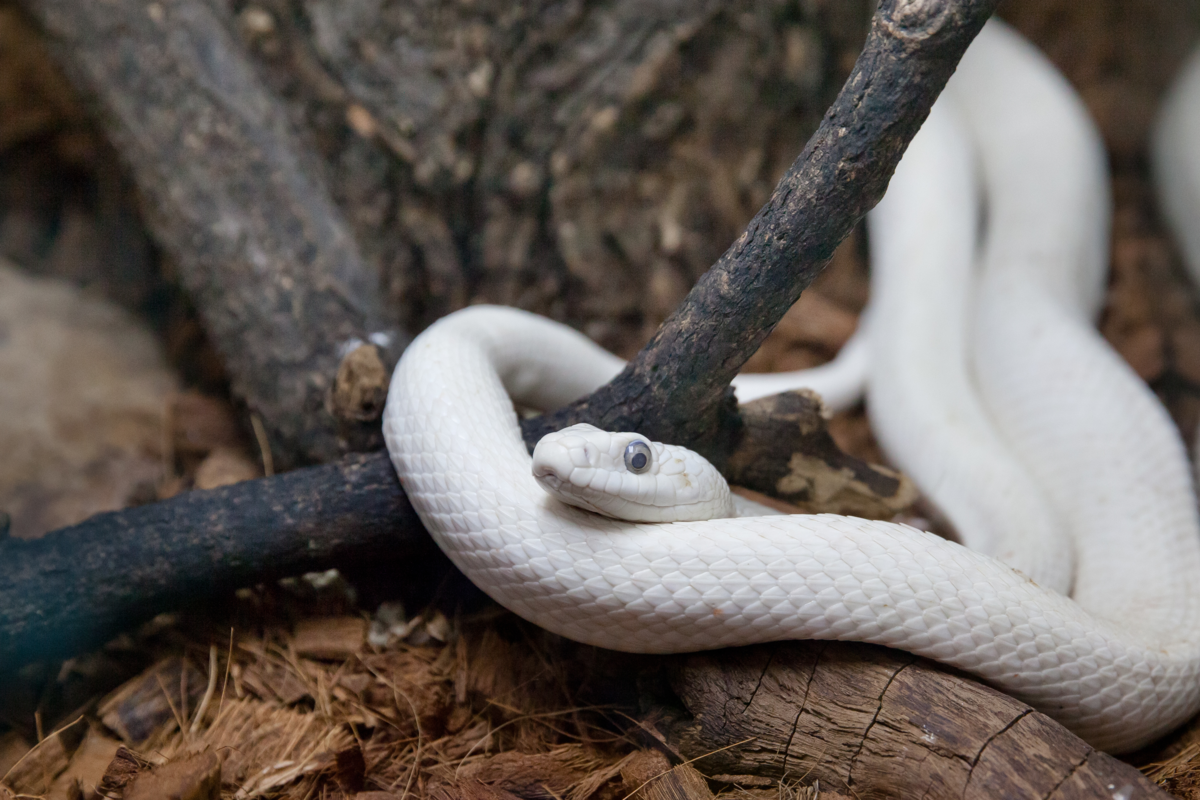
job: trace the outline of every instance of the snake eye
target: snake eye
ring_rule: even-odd
[[[650,468],[652,460],[652,451],[647,443],[636,439],[626,447],[624,454],[624,464],[631,473],[638,474],[644,473]]]

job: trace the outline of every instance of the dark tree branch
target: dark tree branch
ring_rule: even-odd
[[[386,454],[374,453],[208,491],[189,492],[163,502],[96,516],[33,541],[0,538],[0,675],[28,661],[73,655],[103,644],[113,636],[163,611],[206,602],[243,586],[329,567],[403,560],[434,547],[404,494]],[[753,424],[736,459],[758,465],[741,483],[760,492],[777,494],[780,482],[793,488],[783,495],[814,510],[887,517],[912,500],[911,486],[884,468],[869,465],[837,451],[812,398],[782,396],[754,403]]]
[[[28,661],[70,656],[105,643],[110,637],[163,611],[198,604],[241,587],[272,579],[374,559],[403,557],[433,548],[384,454],[350,456],[339,462],[207,491],[192,491],[160,503],[98,515],[35,540],[0,539],[0,675]]]
[[[999,0],[883,0],[874,18],[869,38],[848,80],[817,131],[743,234],[699,281],[682,304],[618,378],[586,398],[531,423],[526,429],[548,432],[582,421],[612,430],[636,430],[653,439],[688,444],[723,468],[736,444],[739,426],[728,383],[832,256],[834,249],[883,195],[895,167],[973,38],[994,10]]]
[[[232,379],[233,389],[266,423],[277,465],[330,460],[352,450],[379,447],[378,424],[360,420],[379,417],[375,392],[344,387],[340,397],[362,397],[369,408],[345,408],[331,400],[345,344],[388,327],[379,297],[378,277],[366,266],[346,225],[289,125],[284,107],[265,87],[211,4],[197,0],[113,0],[102,3],[72,0],[30,0],[25,4],[44,27],[58,59],[74,82],[97,101],[103,122],[136,179],[153,233],[177,266]]]

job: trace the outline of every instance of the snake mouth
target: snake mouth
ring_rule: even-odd
[[[541,483],[556,491],[560,489],[564,483],[564,480],[552,470],[535,470],[533,472],[533,477]]]

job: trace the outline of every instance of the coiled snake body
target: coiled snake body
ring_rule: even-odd
[[[978,299],[971,297],[976,278],[954,277],[955,303],[977,303],[973,311],[905,318],[906,300],[872,299],[870,402],[895,404],[925,415],[908,435],[900,411],[880,438],[894,456],[911,439],[971,444],[957,458],[995,451],[1004,462],[997,472],[948,468],[929,451],[897,459],[950,515],[973,550],[903,525],[827,515],[770,515],[662,523],[628,523],[566,505],[548,495],[534,478],[512,403],[553,408],[585,394],[614,376],[614,358],[575,332],[523,311],[473,307],[435,323],[408,347],[394,374],[383,425],[388,448],[405,490],[435,540],[463,572],[501,604],[557,634],[607,648],[650,653],[682,652],[786,639],[851,639],[903,649],[971,672],[1056,718],[1097,747],[1113,751],[1133,750],[1180,723],[1200,708],[1200,618],[1193,585],[1200,576],[1200,531],[1182,446],[1154,397],[1102,346],[1088,323],[1100,296],[1105,239],[1103,170],[1089,178],[1099,151],[1074,105],[1066,104],[1064,146],[1085,149],[1065,172],[1063,189],[1042,189],[1044,204],[1014,196],[1024,142],[1039,125],[1018,113],[1021,101],[1063,109],[1058,78],[1008,30],[988,25],[907,155],[872,225],[872,249],[891,253],[896,269],[875,255],[874,290],[887,296],[906,283],[902,264],[958,265],[973,258],[975,217],[971,180],[969,136],[974,136],[987,195],[988,227]],[[885,341],[895,350],[958,330],[959,342],[932,359],[919,352],[896,352],[917,371],[879,367]],[[937,401],[912,400],[904,382],[923,369],[941,383]],[[1059,174],[1063,153],[1038,139],[1033,179]],[[1029,238],[1006,239],[1011,229],[1035,227]],[[1067,592],[1074,585],[1074,600],[1026,576]]]

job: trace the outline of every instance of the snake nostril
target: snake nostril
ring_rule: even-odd
[[[543,440],[536,445],[531,459],[531,470],[534,477],[540,480],[552,477],[560,481],[565,479],[575,468],[570,450],[562,447],[551,441]]]

